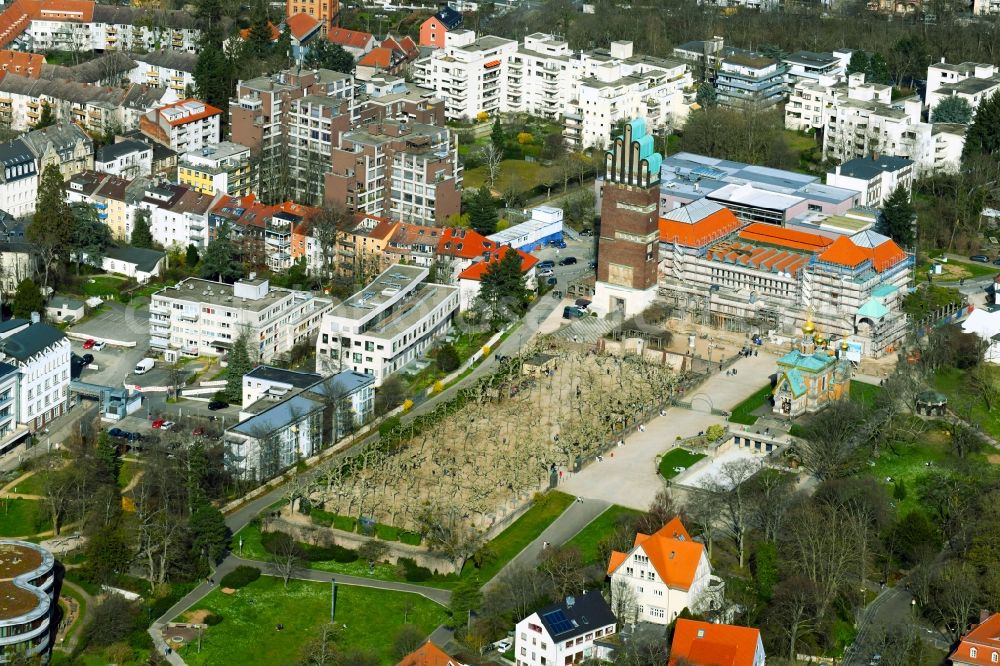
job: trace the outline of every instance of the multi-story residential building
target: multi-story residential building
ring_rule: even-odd
[[[308,95],[335,98],[346,103],[351,112],[346,114],[348,120],[354,116],[354,81],[350,76],[329,70],[286,70],[271,76],[264,76],[241,82],[237,85],[236,97],[230,101],[230,118],[231,140],[249,147],[259,161],[257,190],[262,200],[273,204],[289,197],[289,169],[288,153],[292,142],[305,141],[305,148],[314,147],[317,153],[324,140],[318,128],[314,137],[308,123],[314,119],[292,111],[293,102]],[[305,165],[319,169],[308,154]],[[327,141],[333,143],[332,129]],[[307,105],[307,110],[311,115],[313,107]],[[317,104],[315,108],[318,114],[322,108]]]
[[[154,140],[180,153],[184,153],[219,143],[222,113],[220,109],[195,99],[187,99],[152,110],[140,117],[139,130]]]
[[[398,220],[361,215],[356,225],[341,237],[336,248],[336,255],[333,260],[339,273],[356,276],[361,281],[366,283],[371,281],[392,262],[396,255],[386,251],[401,225]],[[328,259],[321,257],[316,265],[324,265]]]
[[[866,356],[879,357],[892,352],[906,334],[907,320],[901,301],[910,284],[914,258],[889,239],[869,229],[848,235],[811,233],[758,222],[749,224],[715,202],[703,200],[664,214],[659,226],[659,298],[695,320],[731,330],[775,330],[791,335],[811,319],[827,340],[848,340]]]
[[[188,91],[195,88],[194,71],[198,58],[196,54],[165,48],[160,50],[130,54],[136,65],[128,74],[129,80],[134,83],[166,88],[173,90],[178,99],[186,97]]]
[[[250,148],[233,142],[223,141],[217,144],[190,151],[181,156],[178,167],[178,178],[179,182],[205,194],[220,194],[228,196],[242,197],[250,194],[253,181]]]
[[[769,108],[784,101],[787,93],[785,78],[788,69],[785,65],[774,59],[747,52],[748,53],[735,53],[722,59],[717,72],[715,82],[719,105],[737,107],[750,106],[758,108]]]
[[[323,39],[323,27],[328,24],[323,20],[314,18],[305,13],[299,13],[288,17],[285,22],[285,26],[290,36],[291,56],[297,64],[302,64],[309,52],[310,46],[314,41]]]
[[[977,109],[980,103],[1000,91],[1000,68],[995,65],[969,62],[958,64],[948,64],[943,57],[940,62],[928,66],[925,102],[929,113],[944,99],[954,96],[965,100],[973,110]]]
[[[686,663],[699,664],[703,663],[722,664],[729,666],[764,666],[766,658],[759,629],[750,627],[722,624],[679,618],[676,623],[670,649],[670,660],[668,666],[678,666]]]
[[[137,211],[142,210],[141,203],[145,195],[145,190],[149,183],[148,179],[140,178],[130,180],[94,171],[73,176],[67,184],[66,191],[67,200],[72,203],[81,202],[90,204],[97,210],[98,218],[108,226],[113,238],[117,241],[126,243],[130,241]]]
[[[47,166],[52,165],[58,167],[64,179],[93,168],[94,160],[94,150],[92,138],[76,124],[68,122],[60,122],[44,128],[29,132],[20,138],[36,158],[38,172],[42,174]]]
[[[291,102],[286,123],[288,135],[286,153],[285,182],[289,197],[307,204],[317,206],[323,204],[327,197],[327,182],[334,167],[335,159],[331,156],[342,133],[350,129],[352,124],[350,101],[339,97],[308,95]]]
[[[425,267],[392,265],[368,286],[324,315],[317,341],[316,371],[325,375],[349,369],[375,377],[375,386],[380,386],[386,378],[415,360],[450,329],[459,308],[459,288],[424,282],[430,271]]]
[[[557,666],[580,663],[597,658],[598,653],[594,645],[594,641],[616,634],[617,620],[610,607],[598,591],[592,590],[566,597],[560,601],[535,611],[517,623],[515,630],[514,647],[516,666]]]
[[[448,129],[400,120],[386,120],[342,134],[339,148],[332,150],[332,172],[326,176],[326,202],[361,214],[397,219],[416,224],[441,224],[450,215],[460,212],[461,202],[462,167],[458,159],[457,138]]]
[[[661,170],[660,213],[664,215],[676,208],[704,199],[715,201],[732,208],[733,212],[749,221],[764,221],[777,224],[785,224],[791,219],[805,212],[815,212],[833,215],[841,215],[862,204],[864,198],[858,190],[822,184],[818,177],[683,152],[664,158]]]
[[[493,116],[506,110],[508,79],[508,62],[517,51],[517,41],[491,36],[484,36],[478,39],[472,31],[459,29],[446,32],[444,48],[435,50],[414,63],[415,78],[418,84],[431,89],[444,100],[446,117],[450,120],[465,119],[474,119],[481,113]]]
[[[23,660],[48,662],[54,628],[51,624],[58,604],[55,560],[49,551],[31,542],[5,539],[0,542],[0,597],[8,601],[0,610],[0,664]]]
[[[833,170],[827,173],[826,180],[828,185],[859,191],[864,195],[859,205],[876,208],[880,208],[895,190],[899,186],[903,186],[909,196],[911,192],[914,180],[914,166],[911,159],[882,155],[877,160],[871,157],[857,158],[836,166]]]
[[[336,25],[340,10],[340,4],[339,0],[286,0],[286,17],[291,17],[297,14],[303,13],[315,19],[320,21],[325,25]]]
[[[3,166],[0,176],[0,209],[16,217],[22,217],[34,212],[36,201],[39,175],[34,155],[22,139],[17,139],[0,145],[0,162]]]
[[[103,134],[112,128],[125,132],[137,129],[140,117],[151,109],[177,100],[173,90],[134,85],[122,89],[64,80],[35,79],[7,73],[0,81],[0,121],[14,131],[26,131],[39,121],[44,105],[48,105],[56,120],[79,123],[88,132]]]
[[[139,177],[152,175],[153,148],[149,144],[131,139],[124,139],[115,143],[107,145],[97,150],[93,158],[93,169],[98,172],[105,173],[127,179],[132,180]]]
[[[355,76],[360,81],[369,80],[377,73],[392,75],[400,73],[406,65],[419,57],[419,49],[409,36],[400,39],[390,36],[383,40],[381,44],[370,51],[357,61]]]
[[[359,95],[356,106],[361,123],[391,119],[399,119],[405,117],[412,122],[440,126],[445,125],[444,103],[431,90],[406,82],[404,78],[385,74],[377,74],[363,80],[363,91]],[[359,82],[362,81],[359,70]]]
[[[681,124],[688,113],[690,104],[694,102],[695,89],[688,65],[680,61],[633,55],[632,41],[611,42],[609,50],[600,49],[579,54],[572,60],[573,94],[565,113],[565,126],[564,135],[569,145],[578,148],[596,147],[605,149],[612,140],[612,129],[621,122],[633,119],[643,119],[650,131],[661,131]]]
[[[511,55],[508,64],[508,80],[504,110],[510,112],[522,112],[560,122],[574,93],[573,67],[570,61],[573,54],[567,42],[552,35],[541,33],[534,33],[525,37],[524,41],[515,54]]]
[[[809,80],[817,81],[821,78],[826,77],[839,78],[844,77],[853,51],[849,49],[839,49],[831,52],[797,51],[781,58],[782,63],[786,66],[786,84],[789,88],[795,85],[798,81]]]
[[[287,353],[297,344],[311,340],[319,327],[321,316],[331,308],[329,299],[318,298],[307,292],[270,287],[269,281],[253,275],[232,285],[191,278],[154,293],[150,307],[150,344],[153,349],[174,350],[186,356],[212,355],[216,357],[227,352],[240,335],[246,334],[251,357],[258,362],[267,363],[277,356]]]
[[[327,30],[327,37],[329,41],[342,47],[356,59],[361,57],[373,49],[376,44],[375,36],[367,32],[350,30],[345,28],[332,27]]]
[[[627,552],[612,551],[607,571],[611,579],[612,605],[623,610],[629,616],[617,618],[624,623],[648,622],[666,626],[674,621],[684,608],[698,614],[712,608],[714,601],[721,602],[724,583],[713,574],[704,544],[693,541],[679,517],[675,517],[656,533],[649,535],[638,533],[633,547]],[[624,601],[618,597],[625,597],[629,599]]]
[[[17,287],[23,279],[35,276],[37,267],[35,246],[27,242],[25,235],[27,223],[24,218],[18,220],[5,211],[0,210],[0,293],[6,296],[14,296]]]
[[[289,270],[296,259],[292,250],[292,241],[295,230],[309,225],[312,219],[320,213],[320,209],[303,206],[292,202],[284,202],[272,208],[264,221],[264,238],[267,267],[274,272],[281,272]]]
[[[725,47],[724,37],[716,36],[708,40],[696,40],[683,43],[673,48],[673,57],[689,63],[696,79],[705,82],[710,82],[714,80],[722,58],[728,55],[733,51],[732,47]]]
[[[1000,663],[1000,613],[988,614],[984,611],[980,614],[979,623],[973,624],[968,632],[961,637],[958,645],[949,657],[950,662],[955,666],[987,666],[993,664]]]
[[[402,658],[395,666],[466,666],[458,659],[451,656],[429,640],[428,641]]]
[[[148,212],[150,229],[153,240],[165,248],[184,249],[191,245],[201,248],[206,247],[211,239],[209,228],[209,214],[222,195],[206,194],[182,185],[149,182],[144,189],[143,197],[138,206]]]
[[[373,376],[350,371],[343,371],[331,376],[317,379],[302,389],[291,389],[278,398],[268,394],[253,404],[244,403],[240,423],[228,429],[224,436],[225,453],[224,458],[227,469],[236,478],[263,481],[272,478],[284,469],[329,447],[372,418],[374,403],[374,380]],[[276,368],[266,368],[268,374],[285,373]],[[262,374],[259,367],[244,378]]]
[[[31,78],[39,78],[45,63],[45,57],[43,54],[8,50],[0,50],[0,69],[5,73],[11,73]]]
[[[958,169],[964,144],[965,126],[922,122],[922,102],[915,97],[892,101],[890,86],[866,83],[864,73],[857,73],[840,82],[827,78],[816,81],[802,81],[795,85],[785,110],[785,124],[788,129],[799,130],[822,129],[824,159],[842,162],[871,155],[890,155],[913,160],[917,176],[938,172],[950,172]]]
[[[70,380],[70,343],[61,330],[47,324],[20,319],[5,321],[0,334],[0,360],[18,368],[20,376],[19,387],[19,419],[33,432],[42,428],[51,421],[67,412],[70,406],[68,391]]]
[[[461,27],[463,23],[463,15],[444,2],[439,4],[439,11],[433,16],[427,19],[421,24],[419,34],[419,46],[440,49],[445,47],[446,34]]]
[[[460,291],[460,309],[464,311],[472,307],[475,303],[480,293],[482,279],[486,272],[509,252],[516,252],[521,258],[520,269],[526,288],[532,291],[536,291],[535,266],[538,262],[537,258],[520,250],[514,249],[508,246],[502,246],[497,250],[486,253],[477,260],[459,272],[457,278]]]
[[[29,428],[21,422],[20,403],[20,384],[21,378],[18,368],[8,363],[0,363],[0,457],[17,447],[30,433]]]
[[[309,372],[291,370],[265,365],[259,365],[243,376],[242,405],[249,406],[261,399],[267,397],[275,401],[288,397],[289,393],[312,386],[322,379],[321,375]]]

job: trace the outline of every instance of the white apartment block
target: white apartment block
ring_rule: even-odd
[[[16,139],[8,143],[0,144],[0,162],[3,166],[0,170],[0,209],[15,217],[23,217],[35,211],[39,178],[35,156],[22,139]]]
[[[953,96],[963,98],[975,112],[979,104],[1000,91],[1000,69],[996,65],[968,62],[957,64],[948,64],[943,57],[940,63],[933,64],[928,67],[926,94],[926,107],[929,113],[945,98]]]
[[[517,623],[515,631],[514,652],[517,666],[562,666],[566,664],[578,664],[591,659],[597,660],[602,654],[600,648],[595,647],[595,641],[616,635],[617,620],[610,607],[597,590],[589,590],[579,595],[569,596],[559,602],[538,610]]]
[[[166,47],[191,53],[197,52],[201,35],[195,17],[184,11],[164,11],[80,2],[67,9],[57,2],[48,1],[39,3],[38,9],[29,15],[31,21],[22,37],[33,51],[41,52],[49,50],[84,51],[121,51],[134,52],[151,51]]]
[[[142,176],[150,176],[152,172],[152,165],[153,149],[149,144],[131,139],[125,139],[118,142],[104,146],[96,151],[94,157],[94,170],[124,178],[133,179]]]
[[[797,51],[782,58],[783,62],[787,69],[785,73],[786,83],[791,86],[800,81],[807,80],[818,81],[822,78],[827,77],[838,79],[844,77],[852,54],[851,49],[839,49],[829,52]]]
[[[523,45],[509,58],[507,92],[505,111],[526,113],[552,120],[561,120],[573,93],[572,67],[571,58],[573,54],[567,42],[552,35],[541,33],[534,33],[525,37]]]
[[[136,62],[136,67],[129,72],[129,80],[134,83],[166,88],[174,91],[178,99],[186,97],[187,91],[192,90],[196,87],[193,71],[198,59],[196,54],[169,49],[162,49],[145,53],[131,53],[130,57]]]
[[[251,359],[264,363],[290,351],[296,344],[310,340],[319,327],[322,316],[332,305],[328,299],[318,298],[307,292],[270,287],[268,280],[256,278],[252,273],[250,278],[231,285],[223,283],[191,278],[155,293],[150,306],[150,344],[153,349],[164,351],[173,350],[187,356],[211,355],[218,356],[225,354],[241,334],[247,334]]]
[[[435,50],[415,62],[414,71],[417,84],[434,90],[445,103],[445,115],[449,120],[474,119],[483,111],[491,116],[506,111],[509,60],[517,53],[518,45],[515,41],[487,35],[477,39],[474,32],[460,29],[446,33],[446,48]]]
[[[222,111],[217,108],[195,99],[186,99],[148,112],[140,119],[139,128],[145,135],[179,153],[184,153],[219,143]]]
[[[447,333],[459,308],[459,288],[423,282],[429,273],[428,268],[396,264],[388,268],[363,290],[324,314],[317,343],[316,371],[325,375],[347,370],[374,376],[376,386],[380,386],[384,379],[415,360],[439,338]]]
[[[643,118],[651,132],[658,132],[682,124],[694,100],[696,90],[687,62],[633,55],[632,41],[611,42],[610,50],[598,50],[577,54],[573,61],[573,97],[565,112],[565,137],[570,146],[577,148],[597,147],[606,148],[610,142],[612,129],[618,121]]]
[[[715,599],[721,602],[723,582],[713,575],[704,545],[693,541],[679,518],[675,518],[653,535],[637,534],[633,548],[628,552],[612,552],[608,570],[611,581],[612,606],[619,610],[619,621],[626,623],[648,622],[663,625],[671,624],[685,607],[696,614],[709,609]]]
[[[804,81],[796,84],[785,109],[785,124],[788,129],[798,130],[823,129],[823,158],[843,162],[864,156],[888,155],[910,159],[914,162],[918,176],[938,172],[953,172],[959,168],[964,140],[964,126],[926,123],[921,120],[922,105],[918,97],[891,101],[891,86],[865,83],[863,73],[850,75],[845,83],[823,78],[820,82]]]
[[[137,205],[148,211],[150,230],[154,241],[166,248],[184,249],[191,245],[201,248],[207,247],[209,236],[207,231],[209,224],[209,215],[214,204],[220,199],[222,195],[205,194],[187,186],[167,184],[156,184],[149,182],[145,188],[142,199]]]
[[[913,162],[909,159],[882,155],[877,160],[871,157],[854,159],[836,166],[833,171],[827,173],[826,180],[827,185],[860,191],[863,197],[860,205],[879,209],[901,184],[909,195],[912,191],[914,176]]]
[[[252,178],[250,162],[250,148],[237,143],[223,141],[217,144],[190,151],[181,156],[178,165],[178,179],[181,184],[188,185],[204,193],[241,197],[251,194]]]
[[[69,410],[70,357],[71,353],[69,341],[59,329],[44,323],[34,323],[21,319],[14,319],[0,324],[0,360],[17,367],[20,375],[19,390],[19,419],[34,432]]]

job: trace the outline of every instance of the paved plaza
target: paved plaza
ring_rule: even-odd
[[[560,485],[561,490],[584,498],[600,500],[641,510],[646,510],[664,483],[657,473],[657,456],[673,448],[678,436],[683,438],[696,435],[712,424],[725,424],[723,417],[692,410],[675,407],[667,410],[665,416],[654,418],[646,427],[645,432],[637,432],[626,438],[624,446],[615,449],[600,462],[592,463],[579,473],[571,476]],[[699,387],[690,391],[685,398],[697,407],[707,404],[706,396],[716,408],[728,411],[765,384],[776,369],[774,356],[761,352],[758,357],[742,358],[736,362],[737,376],[727,376],[724,372],[715,374]]]

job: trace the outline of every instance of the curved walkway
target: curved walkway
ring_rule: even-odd
[[[61,586],[71,588],[78,596],[82,598],[86,605],[83,613],[77,620],[78,626],[74,629],[69,641],[59,645],[55,648],[68,654],[72,653],[79,641],[89,616],[95,603],[95,599],[80,586],[63,578]]]

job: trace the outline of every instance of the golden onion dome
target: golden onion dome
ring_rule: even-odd
[[[846,338],[842,341],[840,346],[841,350],[846,351],[849,349],[849,344]]]
[[[810,318],[805,323],[802,328],[803,334],[810,335],[815,332],[816,328]]]

